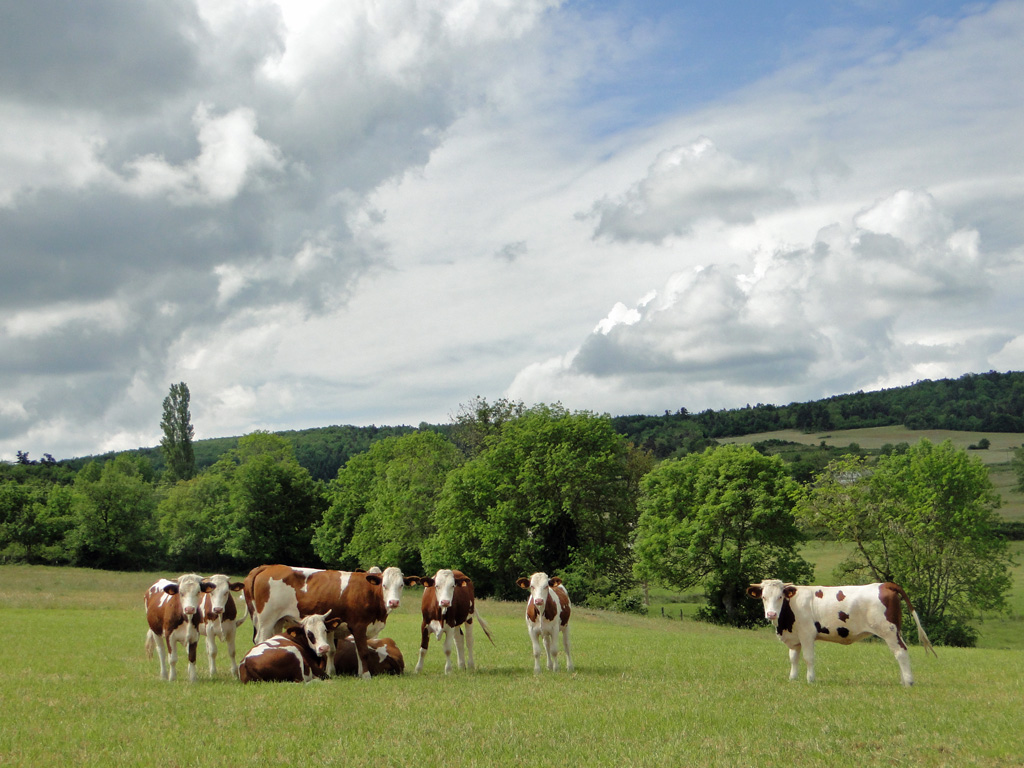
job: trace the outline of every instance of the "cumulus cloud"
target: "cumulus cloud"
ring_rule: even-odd
[[[767,169],[751,163],[744,163],[719,150],[709,138],[703,137],[687,145],[674,147],[659,153],[644,178],[636,182],[622,195],[597,201],[586,216],[596,220],[595,236],[616,240],[660,242],[669,237],[688,234],[699,222],[710,221],[732,224],[752,222],[757,214],[763,214],[794,203],[794,195],[779,186]]]
[[[662,401],[665,407],[691,406],[726,407],[738,397],[747,401],[786,402],[868,387],[896,371],[941,369],[951,360],[962,359],[964,342],[904,328],[917,317],[970,304],[993,290],[974,229],[956,229],[929,193],[903,189],[863,210],[848,222],[826,226],[807,247],[754,255],[744,264],[711,265],[673,274],[660,289],[630,308],[620,301],[576,350],[520,371],[509,390],[514,397],[532,400],[545,391],[570,404],[594,398],[610,409],[614,403]],[[1003,331],[979,332],[970,340],[991,355],[1009,340]]]

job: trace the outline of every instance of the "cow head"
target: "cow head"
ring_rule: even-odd
[[[210,606],[209,613],[212,618],[219,618],[224,612],[227,602],[230,598],[230,592],[237,592],[242,590],[244,586],[242,582],[231,582],[227,576],[222,574],[216,574],[208,578],[207,581],[215,585],[215,589],[210,594]]]
[[[342,624],[342,620],[336,617],[328,620],[331,610],[323,614],[312,614],[300,620],[289,617],[285,620],[291,624],[284,628],[282,634],[300,644],[306,645],[319,657],[324,657],[332,650],[332,645],[329,639],[329,633],[333,632]]]
[[[530,595],[529,602],[536,606],[542,613],[548,597],[549,588],[558,586],[562,584],[562,580],[559,577],[549,578],[546,573],[539,572],[534,574],[528,579],[524,577],[517,580],[517,585],[530,591]]]
[[[435,598],[442,615],[446,614],[447,610],[453,603],[455,587],[460,586],[468,586],[471,581],[467,578],[456,578],[454,572],[450,569],[441,569],[432,577],[426,577],[420,580],[424,586],[435,587]]]
[[[178,595],[183,613],[187,616],[194,616],[198,609],[201,594],[212,592],[216,587],[212,582],[205,580],[197,574],[184,574],[177,579],[166,584],[163,588],[164,593]]]
[[[388,614],[399,607],[404,586],[409,586],[421,583],[421,578],[417,576],[404,576],[399,568],[392,566],[381,571],[376,566],[366,573],[365,577],[368,583],[381,587],[385,608]]]
[[[751,584],[746,591],[747,596],[753,599],[762,599],[764,606],[766,620],[773,621],[778,619],[781,613],[784,600],[793,597],[797,590],[794,585],[785,583],[777,579],[769,579],[757,584]]]

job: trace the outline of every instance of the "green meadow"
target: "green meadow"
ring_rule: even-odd
[[[345,678],[305,685],[284,684],[240,685],[229,677],[223,648],[216,678],[209,679],[202,640],[199,649],[199,682],[186,683],[184,654],[179,654],[177,683],[159,681],[157,660],[145,658],[143,592],[159,575],[30,566],[0,566],[0,629],[6,645],[0,660],[0,766],[261,766],[285,764],[343,766],[756,766],[1024,766],[1024,655],[1020,641],[1007,648],[938,649],[938,659],[911,647],[916,686],[901,687],[896,663],[882,643],[866,642],[849,647],[818,644],[818,683],[789,682],[787,652],[768,629],[755,631],[718,628],[685,618],[640,617],[576,608],[572,621],[575,672],[534,675],[521,603],[477,602],[496,639],[493,645],[476,630],[476,671],[443,675],[443,649],[432,641],[423,674],[365,680]],[[402,607],[392,615],[384,632],[402,647],[409,671],[415,664],[419,639],[419,589],[407,589]],[[251,645],[251,623],[241,626],[239,656]]]

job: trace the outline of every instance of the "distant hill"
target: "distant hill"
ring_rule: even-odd
[[[967,374],[956,379],[924,380],[905,387],[840,395],[817,401],[779,405],[758,404],[735,409],[691,413],[685,408],[659,415],[624,415],[611,418],[614,428],[638,446],[650,449],[658,459],[699,450],[724,438],[784,430],[811,432],[901,425],[912,430],[939,429],[978,432],[1024,432],[1024,372]],[[292,441],[298,461],[315,479],[330,480],[353,455],[365,452],[375,440],[416,431],[412,426],[334,426],[276,433]],[[237,446],[238,436],[195,441],[196,467],[202,469],[214,464],[223,454]],[[149,458],[158,472],[164,468],[164,458],[158,446],[133,451]],[[111,459],[114,453],[65,460],[59,463],[78,469],[89,461]],[[446,434],[451,425],[425,425],[420,425]]]

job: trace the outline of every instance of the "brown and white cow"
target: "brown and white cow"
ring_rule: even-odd
[[[339,634],[352,634],[357,650],[360,675],[369,679],[367,638],[375,637],[384,626],[390,612],[399,607],[403,586],[420,583],[417,576],[404,576],[397,567],[389,567],[381,573],[351,572],[292,567],[285,565],[263,565],[251,570],[244,582],[245,599],[254,625],[254,642],[258,643],[268,639],[279,621],[286,616],[303,617],[328,611],[341,622],[330,638],[333,643]],[[335,673],[333,653],[327,658],[327,673],[332,677]]]
[[[244,621],[248,613],[246,609],[239,614],[236,603],[230,593],[243,591],[243,582],[231,582],[228,576],[221,574],[216,574],[205,579],[215,585],[215,590],[204,595],[199,605],[200,621],[200,631],[205,637],[210,676],[214,677],[216,673],[217,638],[226,644],[233,677],[238,678],[238,668],[235,658],[236,630]]]
[[[372,676],[387,674],[399,675],[403,674],[405,668],[403,655],[393,639],[377,637],[366,640],[370,650],[369,659],[369,670]],[[335,655],[335,666],[336,674],[354,676],[358,675],[358,658],[355,644],[353,638],[349,636],[338,641],[337,651]]]
[[[571,602],[560,578],[549,578],[546,573],[538,572],[527,578],[523,577],[517,580],[517,585],[530,591],[526,613],[526,623],[532,645],[535,673],[541,673],[540,656],[542,639],[547,658],[547,668],[552,671],[557,671],[558,633],[561,632],[566,659],[566,668],[571,673],[574,669],[571,653],[569,622],[571,611]]]
[[[420,673],[428,649],[431,632],[439,641],[444,634],[444,652],[446,657],[445,674],[452,672],[451,654],[453,636],[456,645],[458,666],[462,669],[474,669],[473,645],[473,623],[475,618],[493,645],[493,639],[484,618],[476,613],[474,588],[471,580],[459,570],[441,569],[432,577],[425,577],[420,581],[425,587],[421,602],[422,621],[421,628],[421,645],[415,672]],[[463,636],[463,627],[465,635],[465,648]]]
[[[243,659],[239,669],[239,678],[242,683],[255,682],[309,682],[316,679],[326,679],[326,661],[332,657],[334,645],[328,637],[341,624],[341,620],[336,618],[328,619],[327,614],[314,614],[299,620],[289,617],[283,618],[281,632],[254,646]]]
[[[814,682],[814,643],[819,640],[847,645],[872,635],[884,640],[899,664],[903,685],[913,685],[908,649],[901,632],[902,614],[901,600],[906,603],[916,623],[920,645],[936,654],[904,589],[892,582],[853,586],[797,586],[776,579],[750,585],[746,591],[749,597],[762,600],[766,617],[775,627],[778,638],[788,647],[791,666],[790,681],[798,678],[800,656],[802,650],[807,669],[807,682]]]
[[[173,682],[176,678],[177,643],[188,648],[188,677],[193,683],[196,679],[196,652],[199,636],[199,605],[201,597],[215,589],[215,585],[196,574],[185,574],[174,580],[160,579],[147,590],[145,597],[148,628],[145,644],[147,656],[152,659],[153,649],[157,650],[160,663],[160,677]]]

